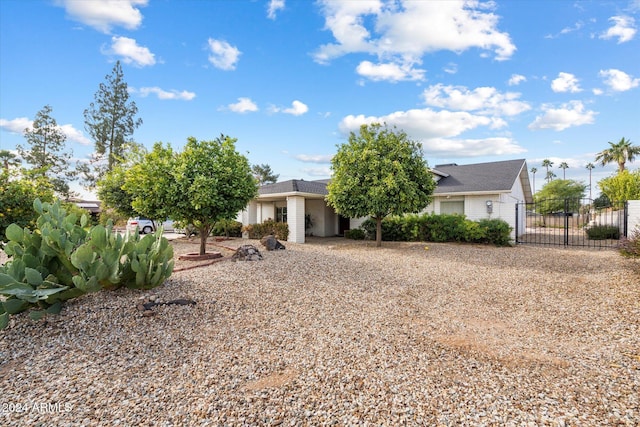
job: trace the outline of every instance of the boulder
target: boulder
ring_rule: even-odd
[[[242,261],[257,261],[263,259],[262,255],[256,247],[252,245],[243,245],[238,248],[232,257],[231,260],[235,262],[239,260]]]
[[[262,244],[267,250],[268,251],[286,249],[284,245],[279,242],[273,235],[267,235],[269,236],[265,236],[260,240]]]

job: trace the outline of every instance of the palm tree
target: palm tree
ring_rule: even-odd
[[[600,163],[603,166],[609,163],[617,163],[619,172],[624,171],[626,162],[633,162],[636,155],[640,156],[640,146],[633,146],[631,141],[623,137],[618,143],[607,142],[610,146],[610,148],[604,150],[596,155],[595,161]]]
[[[553,162],[548,159],[544,159],[542,162],[542,167],[544,167],[546,168],[546,172],[547,178],[548,180],[549,174],[549,169],[552,165],[553,167]]]
[[[537,171],[537,168],[533,167],[532,167],[530,171],[533,175],[533,194],[535,194],[535,175]]]
[[[566,169],[570,167],[569,166],[566,162],[562,162],[559,166],[559,168],[563,169],[563,180],[566,180]]]
[[[548,171],[546,174],[546,178],[544,178],[548,181],[546,182],[550,182],[552,180],[556,177],[555,173],[552,172],[554,171]]]
[[[589,171],[589,197],[591,201],[592,199],[592,169],[596,168],[595,167],[593,163],[588,163],[586,166],[586,167]]]

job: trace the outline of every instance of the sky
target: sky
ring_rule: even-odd
[[[640,145],[640,0],[590,1],[560,0],[509,0],[505,1],[406,0],[0,0],[0,149],[11,150],[25,142],[23,131],[46,104],[52,107],[52,116],[67,136],[67,146],[77,161],[85,161],[95,148],[85,129],[83,113],[118,60],[142,123],[131,138],[149,148],[156,142],[168,143],[179,151],[190,136],[210,141],[222,134],[237,138],[236,148],[254,164],[268,164],[280,179],[329,179],[331,157],[362,124],[377,122],[405,131],[411,140],[420,141],[429,167],[447,163],[466,164],[525,158],[529,169],[536,168],[536,191],[544,185],[543,159],[554,161],[552,171],[562,179],[561,161],[569,164],[564,176],[589,184],[588,162],[595,163],[596,154],[624,137]],[[597,181],[614,173],[617,165],[597,166],[592,172],[593,192],[597,193]],[[91,194],[74,184],[74,189],[90,199]],[[640,168],[640,158],[627,166],[632,170]]]

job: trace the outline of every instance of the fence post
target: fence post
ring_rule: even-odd
[[[564,214],[564,246],[568,246],[569,242],[569,218],[568,214],[569,208],[569,199],[565,199]]]
[[[516,217],[515,224],[515,243],[518,244],[519,238],[519,219],[520,221],[519,214],[519,204],[520,203],[516,202],[515,207],[515,219]]]

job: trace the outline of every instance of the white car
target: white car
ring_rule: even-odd
[[[175,231],[174,222],[171,220],[167,220],[162,222],[156,221],[143,217],[136,217],[132,218],[129,218],[126,228],[128,232],[135,232],[136,228],[140,233],[145,234],[153,233],[156,229],[156,227],[162,226],[164,231]]]

